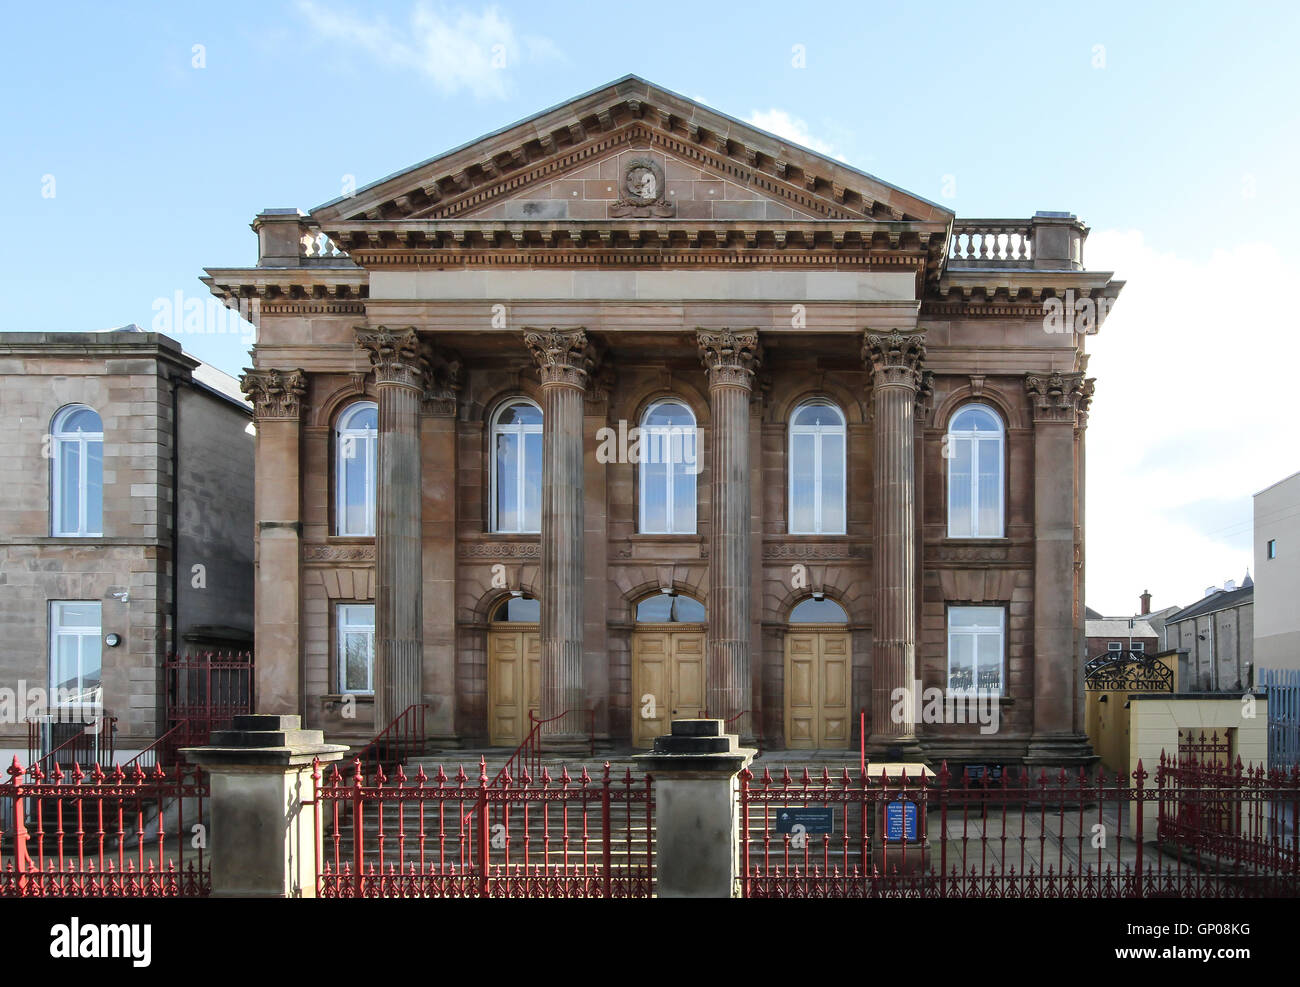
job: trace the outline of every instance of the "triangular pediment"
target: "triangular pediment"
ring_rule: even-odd
[[[310,216],[323,226],[340,222],[646,218],[703,221],[731,219],[771,222],[808,220],[944,223],[951,221],[952,212],[814,151],[784,140],[632,75],[368,186],[350,196],[319,206]]]

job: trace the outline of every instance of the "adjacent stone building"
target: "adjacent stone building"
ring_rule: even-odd
[[[631,75],[305,213],[279,208],[256,216],[257,266],[207,269],[206,283],[227,305],[260,311],[259,336],[244,384],[257,413],[257,671],[260,709],[299,714],[334,738],[365,739],[420,702],[435,743],[516,745],[537,709],[555,748],[595,735],[613,746],[644,746],[676,716],[707,712],[774,747],[856,747],[861,710],[873,753],[1072,765],[1090,759],[1082,716],[1085,425],[1093,390],[1084,346],[1122,287],[1111,274],[1084,268],[1085,225],[1065,212],[1020,219],[957,220],[950,210]],[[996,732],[918,717],[898,696],[915,687],[979,692],[1001,712]]]
[[[1225,691],[1240,692],[1254,685],[1254,584],[1248,572],[1240,586],[1230,579],[1221,587],[1209,586],[1203,598],[1169,616],[1164,626],[1165,648],[1179,651],[1179,689],[1192,692]]]
[[[127,758],[157,737],[164,712],[161,665],[169,650],[250,649],[252,642],[252,479],[254,442],[250,408],[232,378],[186,355],[175,340],[134,328],[96,333],[0,333],[0,419],[6,423],[8,450],[0,509],[0,621],[6,644],[0,656],[0,690],[10,691],[0,732],[2,756],[27,756],[27,715],[42,697],[95,705],[117,719],[117,751]]]

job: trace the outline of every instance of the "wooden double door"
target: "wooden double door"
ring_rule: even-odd
[[[702,626],[664,625],[639,625],[632,635],[632,733],[634,747],[650,747],[655,737],[671,733],[671,720],[677,718],[695,718],[705,709],[705,631]]]
[[[787,632],[785,647],[785,734],[787,747],[791,749],[832,749],[849,747],[852,733],[851,692],[851,649],[849,632],[841,625],[805,625]]]
[[[488,635],[488,707],[489,737],[491,745],[514,747],[523,742],[530,728],[528,714],[530,710],[536,715],[540,707],[540,637],[536,625],[521,627],[516,625],[507,630],[491,630]]]

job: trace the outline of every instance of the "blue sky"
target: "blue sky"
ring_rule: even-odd
[[[630,72],[806,143],[967,216],[1026,216],[1039,209],[1069,209],[1092,226],[1087,265],[1116,270],[1130,285],[1093,348],[1098,390],[1089,436],[1089,604],[1109,612],[1128,612],[1144,587],[1162,604],[1191,602],[1207,584],[1241,577],[1250,559],[1250,493],[1300,469],[1298,441],[1268,424],[1294,412],[1270,374],[1300,356],[1291,306],[1270,307],[1268,295],[1288,296],[1297,258],[1296,163],[1300,158],[1296,4],[819,4],[811,18],[788,4],[470,4],[317,2],[7,5],[0,57],[6,97],[0,105],[0,208],[9,228],[0,248],[3,329],[82,330],[153,320],[155,299],[201,294],[200,269],[255,261],[251,217],[264,207],[312,207],[339,195],[348,174],[362,185]],[[233,374],[247,363],[247,342],[232,334],[183,336],[187,350]],[[492,45],[503,44],[505,68],[491,65]]]

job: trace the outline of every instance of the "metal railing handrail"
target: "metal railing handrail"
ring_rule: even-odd
[[[430,707],[428,703],[416,703],[409,706],[389,722],[377,735],[356,753],[355,758],[361,764],[363,773],[369,774],[370,759],[374,759],[376,767],[382,767],[379,757],[386,744],[397,738],[396,746],[401,752],[397,763],[403,763],[412,750],[418,748],[422,754],[425,741],[425,726],[424,711]]]
[[[113,738],[116,732],[117,716],[103,715],[99,717],[98,729],[92,733],[77,731],[49,751],[36,758],[31,758],[39,744],[38,740],[34,743],[33,732],[39,730],[42,720],[50,722],[61,722],[55,718],[56,714],[47,712],[29,720],[29,759],[28,772],[38,770],[44,773],[49,766],[47,762],[66,749],[71,748],[85,736],[108,737],[109,762],[113,760]],[[96,762],[104,760],[96,754]],[[53,764],[59,763],[54,759]]]
[[[121,766],[124,771],[138,765],[147,754],[153,753],[154,757],[153,765],[157,766],[157,754],[173,736],[184,729],[185,724],[179,723],[170,728],[157,738],[133,757]]]

